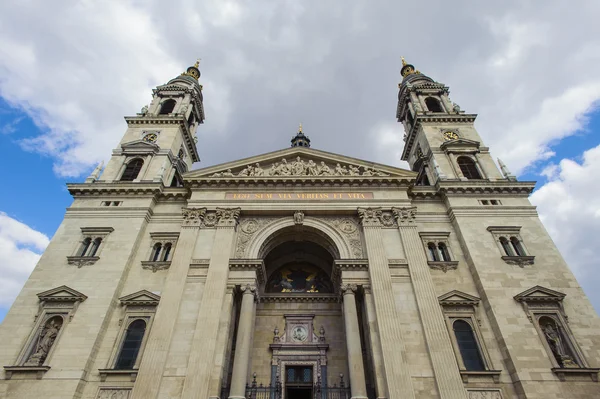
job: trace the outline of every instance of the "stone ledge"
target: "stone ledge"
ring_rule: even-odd
[[[80,256],[67,256],[67,260],[69,265],[75,265],[79,268],[83,267],[84,266],[90,266],[96,263],[100,258],[96,256],[92,257]]]
[[[154,274],[157,270],[166,270],[170,268],[171,261],[161,262],[163,261],[142,261],[141,264],[142,264],[142,268],[148,270],[152,270]]]
[[[514,265],[518,265],[518,266],[523,268],[525,266],[529,265],[533,265],[534,263],[535,256],[503,256],[501,257],[507,264]]]
[[[131,382],[135,382],[137,377],[138,371],[137,369],[98,369],[100,376],[102,382],[106,381],[107,377],[110,375],[121,376],[125,376],[129,375],[131,380]]]
[[[598,382],[598,373],[600,370],[600,368],[552,368],[551,370],[556,374],[560,381],[566,381],[568,375],[589,375],[593,382]]]
[[[491,377],[496,384],[500,382],[499,377],[500,379],[501,370],[492,370],[476,371],[464,370],[460,370],[461,377],[464,383],[469,383],[469,377],[473,378],[474,377]]]
[[[445,273],[449,270],[453,270],[457,269],[459,261],[428,261],[428,264],[431,269],[441,270]]]
[[[36,374],[36,379],[42,379],[44,373],[48,371],[52,367],[48,366],[4,366],[7,381],[11,379],[14,373],[25,373]]]

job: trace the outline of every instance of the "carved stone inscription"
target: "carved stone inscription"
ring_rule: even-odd
[[[277,192],[273,193],[226,193],[226,199],[241,200],[259,200],[270,201],[293,200],[323,200],[327,201],[336,200],[354,200],[373,199],[374,197],[372,192],[363,192],[365,193],[351,192],[328,193],[320,192],[304,192],[300,193],[282,192]]]
[[[98,395],[97,399],[129,399],[131,390],[127,389],[101,389],[98,394]]]

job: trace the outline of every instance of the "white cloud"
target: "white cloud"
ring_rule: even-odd
[[[5,213],[0,211],[0,308],[9,306],[13,301],[19,292],[22,286],[37,263],[40,257],[41,252],[45,249],[49,242],[49,238],[42,233],[35,230],[23,223],[12,218]]]
[[[540,217],[559,249],[598,311],[600,311],[600,293],[597,288],[600,283],[600,273],[598,273],[597,251],[600,246],[600,187],[597,183],[597,176],[600,176],[600,145],[585,152],[580,163],[564,158],[548,175],[551,179],[534,193],[531,197],[532,203],[538,206]]]

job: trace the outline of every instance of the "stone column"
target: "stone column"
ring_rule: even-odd
[[[245,389],[247,381],[249,362],[252,343],[252,335],[254,327],[256,287],[248,284],[240,289],[243,291],[236,342],[235,358],[233,364],[230,393],[229,399],[245,399]]]
[[[432,364],[436,382],[441,399],[467,399],[467,393],[463,384],[444,318],[437,297],[434,284],[421,239],[420,239],[415,221],[416,207],[406,207],[402,208],[391,208],[397,220],[406,257],[425,336],[429,354]]]
[[[399,313],[396,307],[388,261],[383,242],[383,236],[381,230],[381,222],[382,212],[381,208],[357,208],[363,228],[369,264],[369,271],[382,348],[385,377],[387,383],[389,398],[398,399],[415,399],[410,372],[405,358],[406,353],[401,331]]]
[[[183,220],[182,227],[167,276],[152,328],[150,332],[134,388],[131,395],[131,399],[152,399],[157,397],[162,378],[174,328],[178,315],[189,267],[201,222],[206,212],[206,208],[188,208],[183,210]]]
[[[214,317],[221,309],[225,298],[229,268],[229,257],[235,233],[235,229],[240,212],[240,208],[217,208],[216,212],[217,222],[216,231],[203,295],[199,310],[194,336],[191,347],[186,376],[182,391],[181,399],[204,399],[209,397],[208,391],[212,371],[214,367],[215,349],[219,333],[219,317]]]
[[[341,289],[343,297],[343,307],[348,358],[350,376],[351,398],[367,398],[365,377],[360,335],[355,295],[358,286],[351,284],[342,284]]]
[[[371,286],[367,285],[363,285],[364,296],[366,312],[366,316],[369,328],[369,337],[374,369],[376,394],[378,399],[387,398],[387,389],[385,381],[385,372],[383,362],[381,347],[374,302],[372,293]]]

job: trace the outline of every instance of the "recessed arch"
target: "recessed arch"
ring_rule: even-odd
[[[317,237],[321,238],[317,243],[327,249],[331,254],[334,259],[349,259],[353,258],[351,250],[338,231],[318,219],[309,217],[305,217],[302,225],[296,225],[291,217],[278,220],[265,227],[263,230],[254,235],[247,249],[247,257],[251,259],[263,259],[270,250],[279,244],[290,238],[290,234],[302,234],[309,241],[317,241]]]

